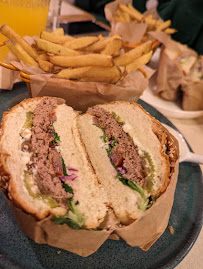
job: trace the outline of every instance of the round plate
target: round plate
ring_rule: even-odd
[[[180,170],[178,182],[176,190],[174,203],[169,221],[169,225],[173,226],[175,232],[172,236],[167,228],[164,233],[146,253],[137,247],[131,247],[125,243],[121,238],[120,241],[108,240],[101,246],[97,252],[85,258],[78,256],[67,251],[46,245],[41,245],[34,242],[23,234],[16,223],[14,218],[1,191],[0,194],[0,268],[18,269],[25,268],[41,269],[46,268],[68,268],[72,269],[89,268],[95,268],[99,269],[108,268],[117,269],[130,268],[143,269],[174,268],[185,256],[191,248],[198,236],[202,226],[203,192],[203,186],[200,168],[195,164],[185,163],[180,165]],[[7,110],[18,103],[23,99],[28,97],[27,90],[24,84],[17,84],[12,91],[4,91],[0,90],[0,119],[1,119],[3,111]],[[142,101],[138,101],[150,114],[164,123],[174,127],[165,117],[149,105]]]
[[[197,118],[203,116],[203,110],[195,111],[187,111],[183,110],[177,102],[168,101],[163,99],[156,95],[154,93],[153,87],[149,85],[145,90],[141,97],[140,98],[144,101],[156,108],[156,109],[162,113],[167,117],[170,117],[180,119],[188,119]],[[154,77],[156,76],[155,74]]]

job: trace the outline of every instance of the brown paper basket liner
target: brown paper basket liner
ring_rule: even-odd
[[[40,68],[31,66],[20,61],[13,61],[12,64],[17,68],[30,75],[31,97],[44,96],[49,96],[60,97],[66,100],[67,105],[72,106],[75,110],[86,111],[88,107],[93,105],[106,103],[113,101],[129,101],[136,102],[142,94],[147,87],[149,79],[155,71],[150,68],[146,66],[142,67],[147,75],[146,79],[142,72],[136,70],[129,74],[122,80],[115,84],[104,83],[96,82],[81,82],[70,80],[65,79],[57,78],[52,74],[48,74],[42,71]]]

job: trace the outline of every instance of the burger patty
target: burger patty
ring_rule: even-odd
[[[115,119],[114,115],[108,112],[102,108],[98,106],[90,107],[87,112],[94,116],[93,120],[94,124],[104,129],[107,136],[110,144],[112,140],[116,141],[115,145],[112,149],[109,157],[113,163],[118,169],[122,174],[124,178],[131,180],[137,183],[141,186],[145,186],[145,180],[144,171],[142,163],[142,158],[139,156],[137,146],[133,142],[132,138],[126,133],[124,131],[122,127],[122,123],[120,123]]]
[[[34,172],[35,180],[41,193],[49,195],[61,204],[66,203],[68,198],[72,198],[72,195],[64,190],[62,183],[59,177],[63,175],[63,167],[61,155],[59,154],[55,148],[55,144],[52,143],[54,139],[54,129],[52,125],[53,121],[56,120],[56,115],[52,112],[57,105],[57,100],[50,98],[45,98],[37,105],[33,113],[33,126],[31,130],[31,150],[33,154],[31,160],[31,172],[33,167],[38,171],[35,174]]]

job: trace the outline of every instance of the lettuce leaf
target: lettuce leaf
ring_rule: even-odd
[[[58,133],[55,132],[54,123],[56,121],[53,121],[51,125],[53,128],[54,140],[53,138],[52,144],[58,144],[60,141],[61,143],[60,139],[60,135],[59,137]]]
[[[78,229],[76,230],[82,229],[83,225],[85,221],[86,217],[84,217],[82,213],[80,211],[78,206],[74,204],[73,198],[69,198],[71,199],[68,199],[68,203],[70,210],[66,215],[59,217],[53,216],[52,219],[55,224],[61,224],[59,225],[65,224],[74,229]]]
[[[149,202],[149,201],[145,193],[145,191],[140,185],[135,182],[125,178],[118,170],[116,166],[111,159],[110,156],[112,150],[115,146],[117,142],[116,138],[114,137],[111,143],[110,143],[106,149],[108,157],[109,157],[110,161],[110,162],[116,171],[117,173],[116,179],[117,177],[124,185],[129,187],[135,191],[140,195],[142,199],[138,206],[139,206],[140,209],[144,211],[146,208]],[[104,134],[105,137],[106,135],[105,130],[102,127]],[[96,125],[97,127],[101,128],[100,126]]]

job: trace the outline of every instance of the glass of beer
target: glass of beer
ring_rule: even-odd
[[[50,0],[0,0],[0,28],[4,24],[8,25],[17,33],[22,37],[26,35],[31,36],[39,35],[42,30],[45,30],[46,26]],[[6,60],[5,59],[9,50],[4,46],[0,48],[0,61]],[[4,42],[7,38],[0,34],[0,42]]]

